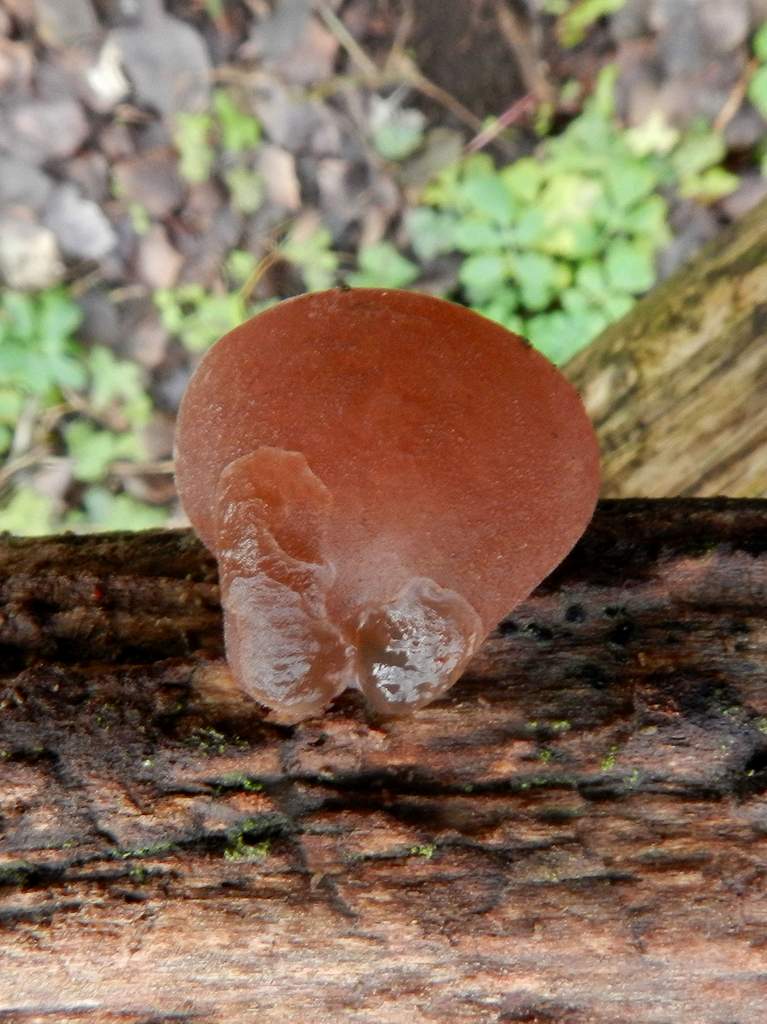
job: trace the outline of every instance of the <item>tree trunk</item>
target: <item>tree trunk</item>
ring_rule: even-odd
[[[222,663],[215,566],[186,531],[0,542],[0,1021],[94,1024],[157,1022],[424,1024],[435,1022],[542,1022],[564,1024],[757,1024],[767,1012],[767,501],[605,501],[572,556],[492,636],[448,698],[405,721],[369,721],[354,696],[343,697],[326,717],[291,728],[273,726],[232,690]]]
[[[605,497],[724,495],[748,497],[767,496],[767,201],[721,235],[691,263],[653,291],[566,367],[566,373],[581,393],[597,428],[602,448]]]

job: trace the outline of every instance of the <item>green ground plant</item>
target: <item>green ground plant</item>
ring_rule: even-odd
[[[258,267],[256,257],[244,250],[235,250],[229,253],[221,286],[215,291],[207,291],[199,284],[191,283],[156,291],[154,297],[163,324],[190,352],[197,353],[204,351],[226,332],[278,300],[252,301],[247,296],[249,282]],[[338,281],[339,257],[332,247],[332,236],[326,227],[319,227],[307,234],[289,231],[281,244],[275,247],[273,258],[291,264],[307,291],[323,290],[334,286]],[[404,259],[393,249],[395,259]]]
[[[734,189],[738,180],[721,166],[726,154],[723,139],[703,124],[681,133],[657,114],[635,129],[622,128],[613,105],[615,69],[607,68],[583,110],[559,135],[544,138],[534,154],[501,166],[485,153],[469,155],[436,174],[407,214],[397,244],[387,239],[342,256],[326,226],[301,217],[276,240],[266,259],[290,264],[296,289],[317,290],[340,284],[407,289],[441,268],[458,283],[445,294],[525,335],[554,362],[565,363],[655,283],[657,251],[669,240],[668,200],[674,193],[708,202]],[[7,291],[0,299],[0,459],[0,530],[37,535],[59,529],[133,529],[163,524],[168,512],[133,497],[123,488],[120,468],[146,459],[143,435],[153,411],[143,370],[100,345],[87,345],[78,336],[82,314],[73,296],[63,287],[26,295]],[[251,162],[261,138],[259,123],[226,91],[217,90],[208,113],[180,117],[176,137],[182,172],[191,183],[218,174],[228,185],[231,201],[247,214],[261,204],[262,184]],[[248,297],[263,265],[249,251],[231,251],[215,290],[190,283],[153,293],[162,324],[195,357],[227,331],[275,301],[257,302]],[[415,160],[428,140],[422,119],[396,102],[380,106],[370,141],[388,162]],[[64,503],[33,486],[36,470],[65,459],[70,479]],[[753,40],[758,66],[750,84],[750,99],[767,114],[767,26]],[[137,233],[150,225],[149,213],[137,205],[129,211]],[[595,13],[602,1],[568,6],[563,12]]]
[[[103,346],[86,347],[76,338],[82,313],[71,295],[62,287],[34,294],[6,292],[0,298],[0,455],[7,460],[2,480],[6,493],[0,496],[0,529],[34,536],[64,527],[82,531],[98,526],[113,529],[158,525],[168,519],[165,510],[151,506],[124,493],[113,493],[109,485],[112,467],[119,462],[140,462],[146,457],[142,434],[153,410],[139,367],[119,358]],[[77,498],[69,512],[61,516],[53,499],[24,481],[25,472],[62,460],[68,462]]]
[[[755,33],[752,43],[755,65],[748,87],[748,98],[763,118],[767,118],[767,22]],[[767,145],[763,144],[761,148],[761,173],[767,177]]]
[[[407,215],[406,224],[412,249],[424,267],[443,257],[459,257],[460,301],[526,337],[555,363],[564,363],[605,328],[628,311],[638,295],[649,289],[656,280],[655,257],[669,238],[666,194],[675,189],[683,195],[710,200],[735,188],[738,180],[719,165],[726,152],[721,138],[701,124],[682,135],[657,116],[641,127],[627,131],[620,126],[614,110],[614,68],[607,68],[583,110],[560,135],[544,140],[537,154],[499,168],[488,154],[473,154],[443,171],[423,192],[420,204]]]
[[[243,108],[226,89],[218,89],[213,92],[210,111],[195,113],[188,112],[177,115],[173,139],[179,154],[179,170],[182,177],[192,185],[208,181],[217,167],[227,186],[232,204],[244,214],[254,213],[260,206],[265,195],[261,174],[252,165],[252,159],[261,141],[262,132],[260,122]]]
[[[599,19],[609,14],[614,13],[624,6],[626,0],[544,0],[544,12],[558,16],[557,31],[560,42],[567,47],[575,46],[583,40],[588,29]]]
[[[158,289],[153,296],[163,325],[170,334],[180,339],[183,345],[192,353],[201,353],[235,326],[268,306],[270,302],[251,302],[246,297],[243,286],[256,267],[256,257],[244,250],[233,250],[228,256],[220,289],[210,292],[197,283],[183,284],[171,289]]]

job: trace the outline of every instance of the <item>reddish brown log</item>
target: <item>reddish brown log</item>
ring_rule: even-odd
[[[371,722],[351,697],[326,716],[294,728],[274,727],[232,693],[220,664],[220,628],[214,565],[187,532],[1,541],[0,547],[0,1021],[117,1022],[175,1021],[385,1024],[443,1022],[557,1022],[561,1024],[751,1024],[767,1017],[767,501],[606,501],[570,559],[493,636],[449,698],[403,722]]]

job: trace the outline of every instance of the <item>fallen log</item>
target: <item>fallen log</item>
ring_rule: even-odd
[[[767,496],[767,203],[761,204],[715,239],[699,256],[647,295],[635,307],[567,365],[564,371],[580,392],[595,425],[602,449],[603,493],[606,497],[736,496],[749,497]]]
[[[497,629],[448,698],[404,721],[370,719],[353,695],[342,698],[327,716],[291,728],[275,726],[231,690],[223,665],[215,565],[186,531],[0,541],[0,1021],[113,1022],[201,1021],[208,1022],[557,1022],[561,1024],[715,1024],[760,1021],[767,1012],[767,501],[603,501],[588,532],[562,566]]]

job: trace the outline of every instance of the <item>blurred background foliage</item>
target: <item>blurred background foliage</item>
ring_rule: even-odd
[[[164,12],[172,75],[181,74],[190,36],[207,48],[201,66],[202,96],[184,106],[168,101],[140,79],[124,32],[156,32],[148,21],[129,29],[83,0],[72,8],[94,14],[93,61],[112,59],[111,72],[124,77],[113,102],[90,100],[91,128],[69,154],[28,158],[52,181],[44,207],[27,204],[52,253],[40,288],[0,251],[6,281],[0,313],[0,530],[36,535],[59,530],[132,529],[183,522],[172,487],[172,424],[183,387],[201,354],[226,331],[283,296],[340,285],[422,289],[464,303],[528,338],[558,365],[584,347],[719,226],[762,195],[767,107],[767,28],[746,27],[736,71],[715,117],[678,115],[663,98],[632,115],[621,82],[620,46],[606,46],[612,16],[624,9],[624,0],[542,0],[534,16],[572,74],[550,72],[544,87],[498,97],[499,113],[482,117],[424,75],[396,37],[402,21],[394,18],[388,56],[377,64],[354,35],[366,38],[362,15],[374,20],[376,5],[194,2]],[[51,4],[42,3],[35,14],[6,16],[6,41],[27,51],[43,70],[79,48],[61,27],[50,29]],[[110,235],[99,248],[90,236],[77,248],[55,215],[73,187],[80,203],[80,235],[100,214]],[[745,110],[755,128],[744,142],[728,138],[728,127]],[[269,41],[292,11],[292,49]],[[84,156],[103,171],[102,194],[86,180]],[[746,191],[747,199],[729,210],[721,203]],[[153,160],[161,170],[140,180]]]

